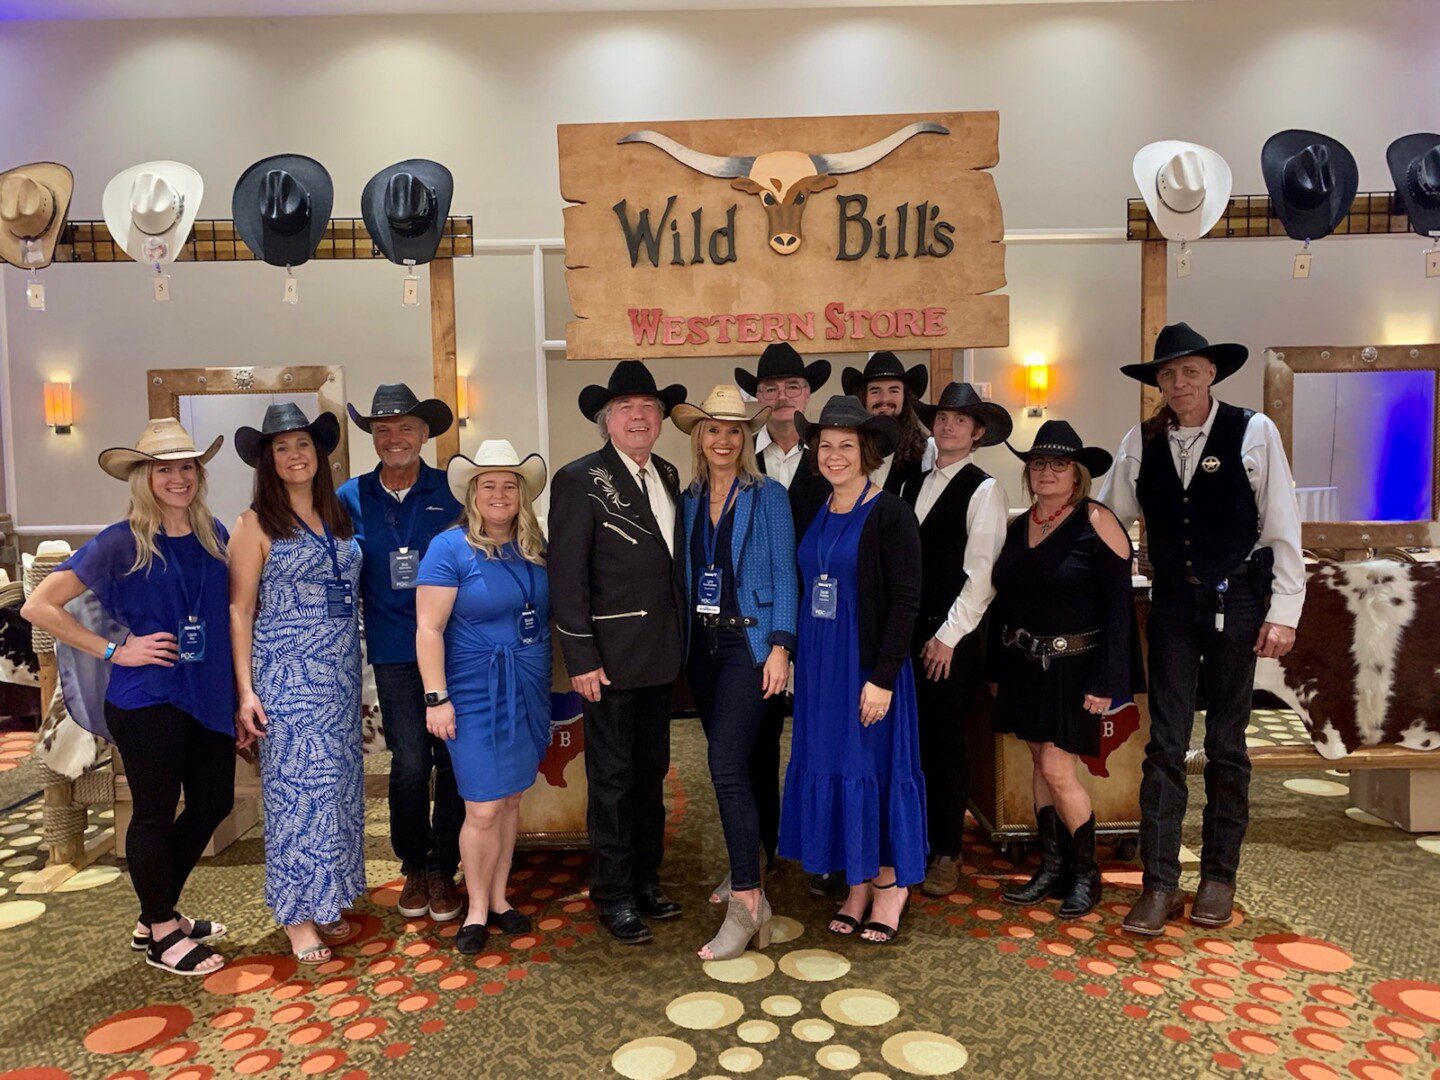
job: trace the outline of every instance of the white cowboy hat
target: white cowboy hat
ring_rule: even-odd
[[[1216,152],[1200,145],[1176,140],[1166,140],[1148,144],[1136,154],[1133,163],[1134,179],[1153,219],[1165,238],[1180,241],[1197,240],[1211,230],[1223,215],[1232,191],[1232,172],[1226,161]]]
[[[470,482],[477,475],[488,472],[507,471],[517,475],[528,499],[533,501],[545,487],[547,473],[546,465],[540,455],[532,453],[522,460],[509,440],[483,440],[473,459],[462,454],[457,454],[449,460],[446,469],[448,486],[457,501],[465,505]]]
[[[102,470],[116,479],[127,480],[134,466],[145,463],[196,460],[203,465],[217,453],[224,441],[224,436],[217,436],[206,450],[197,450],[192,437],[177,419],[166,417],[150,420],[133,448],[121,447],[106,449],[100,453],[98,460]]]
[[[171,263],[179,255],[197,218],[203,194],[203,179],[193,167],[172,161],[158,160],[144,163],[124,170],[109,181],[102,196],[102,214],[113,239],[132,259],[143,264]]]
[[[768,421],[773,407],[765,406],[753,414],[749,413],[740,389],[736,384],[720,384],[713,387],[698,407],[687,402],[677,404],[672,410],[670,419],[681,432],[690,434],[696,426],[705,420],[729,421],[740,423],[752,435]]]

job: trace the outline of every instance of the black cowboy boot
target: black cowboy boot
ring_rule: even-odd
[[[1069,891],[1059,910],[1060,917],[1067,919],[1079,918],[1092,910],[1099,902],[1102,888],[1101,875],[1096,861],[1095,834],[1096,822],[1093,813],[1088,821],[1078,828],[1071,838],[1073,880]]]
[[[1037,823],[1041,860],[1039,868],[1027,883],[1005,892],[1002,898],[1007,903],[1025,905],[1039,903],[1051,897],[1062,898],[1070,892],[1070,879],[1067,854],[1066,836],[1053,805],[1037,809]]]

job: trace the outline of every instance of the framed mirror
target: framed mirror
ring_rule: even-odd
[[[1277,425],[1294,474],[1302,521],[1302,542],[1306,548],[1355,549],[1429,547],[1440,541],[1440,500],[1440,457],[1437,453],[1437,425],[1440,414],[1440,345],[1408,346],[1330,346],[1276,347],[1266,350],[1265,411]]]

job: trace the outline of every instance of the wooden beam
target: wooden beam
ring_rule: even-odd
[[[1394,746],[1371,747],[1358,749],[1339,759],[1325,759],[1310,744],[1296,745],[1252,746],[1247,752],[1253,768],[1259,770],[1304,770],[1330,768],[1342,770],[1375,769],[1413,770],[1418,769],[1440,769],[1440,754]]]
[[[1144,361],[1153,356],[1154,345],[1160,331],[1167,322],[1168,302],[1168,280],[1167,243],[1163,240],[1149,240],[1141,244],[1141,302],[1140,306],[1141,344],[1140,360]],[[1140,413],[1142,421],[1148,417],[1159,404],[1160,397],[1157,389],[1141,384]]]
[[[930,349],[929,370],[929,401],[932,405],[937,402],[944,388],[954,379],[953,366],[953,348]]]
[[[457,422],[436,439],[437,464],[442,468],[459,450],[456,355],[456,327],[453,260],[435,260],[428,264],[429,278],[434,395],[446,403],[457,416]]]

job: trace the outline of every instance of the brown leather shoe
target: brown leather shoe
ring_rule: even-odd
[[[1207,927],[1222,927],[1228,925],[1232,918],[1235,888],[1234,884],[1202,879],[1196,893],[1189,917],[1191,922],[1197,925]]]
[[[428,911],[431,919],[437,922],[447,922],[456,918],[460,913],[462,905],[461,897],[452,876],[435,873],[428,875],[428,888],[429,898]]]
[[[961,860],[955,857],[937,856],[931,863],[921,887],[922,893],[932,897],[947,897],[958,888],[961,870]]]
[[[397,907],[401,915],[407,918],[422,918],[428,913],[430,898],[427,876],[420,874],[407,874]]]
[[[1183,912],[1184,902],[1183,894],[1178,890],[1156,890],[1146,889],[1139,900],[1132,907],[1122,923],[1122,930],[1145,936],[1158,936],[1163,933],[1167,921],[1178,917]]]

